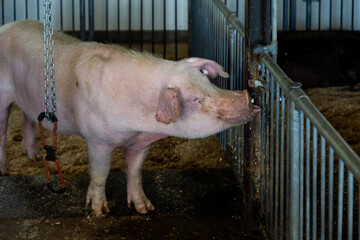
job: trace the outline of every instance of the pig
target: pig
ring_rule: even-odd
[[[105,194],[105,185],[109,172],[112,153],[115,148],[125,148],[125,165],[127,181],[127,203],[130,208],[132,203],[137,211],[144,214],[155,209],[143,191],[141,169],[152,142],[171,136],[190,138],[202,138],[247,122],[261,110],[258,106],[252,104],[247,91],[237,91],[221,90],[208,80],[217,76],[230,77],[219,64],[211,60],[199,58],[190,58],[179,61],[170,61],[158,58],[150,54],[125,49],[120,46],[90,42],[83,42],[59,32],[54,31],[54,43],[58,131],[71,135],[76,134],[84,137],[87,143],[91,179],[86,198],[86,205],[91,207],[96,216],[110,212]],[[44,74],[43,23],[31,20],[25,20],[6,24],[0,28],[0,174],[6,174],[6,130],[10,107],[14,101],[23,112],[23,133],[22,146],[29,159],[38,160],[42,158],[35,140],[34,127],[39,113],[43,111],[44,101],[43,74]],[[52,129],[52,123],[43,120],[43,126],[48,129]]]

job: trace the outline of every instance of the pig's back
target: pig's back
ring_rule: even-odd
[[[39,44],[43,46],[43,40],[44,42],[43,33],[44,26],[41,22],[33,20],[21,20],[10,23],[6,24],[0,28],[0,35],[2,38],[4,34],[10,37],[14,40],[18,39],[19,40],[24,42],[29,41],[33,43]],[[69,36],[63,33],[55,31],[53,37],[56,42],[60,44],[70,44],[77,43],[82,42],[75,38]]]

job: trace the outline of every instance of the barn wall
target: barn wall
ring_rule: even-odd
[[[6,23],[22,19],[37,19],[38,15],[37,10],[39,1],[40,8],[39,17],[41,20],[43,16],[42,10],[43,4],[43,0],[27,0],[28,4],[28,15],[26,18],[26,0],[4,0],[4,16],[2,11],[0,11],[0,18]],[[80,30],[80,0],[53,0],[54,6],[54,20],[56,29],[60,29],[60,4],[62,1],[63,11],[63,30],[68,31],[72,31],[72,15],[74,11],[75,30]],[[120,30],[125,30],[129,29],[129,6],[130,0],[108,0],[108,14],[109,30],[117,30],[117,21],[118,1],[120,5]],[[106,26],[106,0],[94,0],[95,18],[95,31],[100,30],[105,30]],[[177,10],[178,14],[177,21],[177,30],[187,30],[188,26],[188,0],[177,0]],[[164,0],[154,0],[154,22],[155,30],[164,30]],[[141,0],[131,0],[131,30],[140,30],[140,12]],[[152,30],[152,0],[143,0],[143,30]],[[166,0],[166,30],[175,30],[175,16],[174,12],[175,6],[175,0]],[[88,20],[88,1],[85,1],[86,15],[86,19]],[[88,30],[88,21],[86,22],[86,27]],[[14,16],[14,7],[15,6],[16,13]],[[74,1],[74,8],[72,8]]]
[[[360,31],[360,0],[312,0],[311,7],[311,30],[330,30],[351,30],[352,26],[355,31]],[[143,30],[152,30],[152,0],[108,0],[108,14],[109,30],[117,30],[117,13],[118,9],[117,4],[120,3],[120,30],[125,30],[129,29],[129,4],[131,1],[131,30],[140,30],[140,10],[141,2],[143,2]],[[153,0],[155,5],[154,10],[154,23],[155,30],[164,30],[164,2],[166,2],[166,30],[175,30],[175,18],[174,9],[177,2],[177,30],[188,30],[188,0]],[[42,6],[43,0],[3,0],[4,11],[0,10],[0,18],[5,23],[26,18],[37,19],[38,15],[37,10],[38,1],[40,8],[39,16],[42,20]],[[80,30],[80,19],[79,12],[80,0],[54,0],[54,6],[55,26],[60,30],[60,4],[62,1],[63,9],[63,28],[66,32],[72,30],[72,5],[74,2],[74,12],[75,30]],[[95,31],[105,30],[106,26],[106,0],[94,0],[95,8]],[[306,0],[296,0],[296,30],[306,30]],[[223,0],[231,11],[236,12],[242,24],[245,24],[245,0]],[[283,31],[284,3],[290,4],[290,0],[278,0],[278,30]],[[86,12],[88,12],[88,1],[86,1]],[[331,9],[331,19],[330,16],[330,1],[332,1]],[[26,1],[28,6],[28,12],[26,15]],[[16,14],[14,14],[14,7],[15,5]],[[85,26],[88,28],[88,21]],[[343,6],[341,8],[341,2],[343,2]],[[85,17],[88,18],[88,13]]]

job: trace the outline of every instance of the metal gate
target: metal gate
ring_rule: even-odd
[[[264,234],[271,239],[341,239],[345,238],[350,239],[360,238],[359,188],[360,172],[360,158],[349,146],[311,102],[307,96],[301,88],[301,84],[292,82],[275,62],[276,56],[276,45],[272,44],[258,49],[260,75],[255,84],[261,91],[261,107],[260,166],[260,183],[258,187],[260,215],[265,227]],[[211,1],[192,1],[191,14],[192,27],[191,32],[191,55],[206,57],[213,59],[223,65],[230,74],[232,80],[228,81],[221,79],[214,82],[220,86],[232,89],[241,89],[245,87],[244,74],[244,45],[245,33],[244,28],[236,17],[234,13],[230,12],[222,1],[215,0]],[[248,147],[246,140],[242,139],[244,127],[240,127],[226,132],[221,135],[222,143],[236,156],[230,159],[235,159],[235,169],[241,182],[243,181],[244,157],[243,150]],[[273,17],[273,26],[276,32],[276,23]]]

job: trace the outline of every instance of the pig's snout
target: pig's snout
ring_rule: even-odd
[[[243,90],[245,91],[240,91],[234,92],[233,96],[221,99],[218,103],[218,114],[220,118],[229,123],[234,124],[239,124],[244,123],[252,119],[255,115],[261,111],[260,107],[251,103],[247,90]]]

